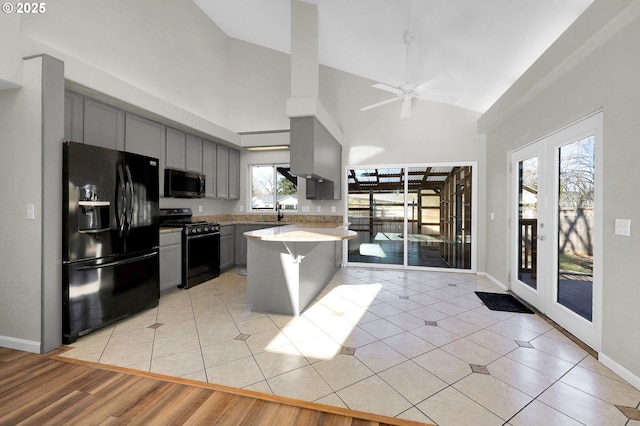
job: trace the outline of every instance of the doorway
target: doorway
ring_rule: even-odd
[[[600,170],[602,135],[602,113],[598,113],[518,150],[513,152],[510,161],[512,191],[512,231],[511,290],[517,295],[594,349],[599,351],[601,340],[601,281],[600,277],[602,230],[600,208]]]
[[[475,167],[471,164],[454,164],[387,165],[347,167],[349,229],[358,232],[358,238],[348,242],[347,264],[364,266],[373,264],[404,268],[444,268],[475,271],[475,229],[473,225],[475,214],[473,198],[475,194]]]

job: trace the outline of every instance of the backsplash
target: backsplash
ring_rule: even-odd
[[[228,214],[226,215],[220,215],[198,216],[194,215],[194,220],[201,220],[217,222],[268,222],[270,223],[277,222],[277,214]],[[290,223],[315,222],[337,223],[339,224],[343,223],[343,215],[284,215],[286,216],[279,222],[283,224]]]

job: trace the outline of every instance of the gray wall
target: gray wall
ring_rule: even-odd
[[[565,126],[599,109],[604,112],[603,191],[603,305],[601,359],[630,381],[635,376],[635,386],[640,382],[640,308],[640,278],[635,270],[640,244],[640,232],[632,226],[631,238],[614,235],[614,218],[627,218],[637,224],[640,220],[640,199],[638,195],[640,145],[637,141],[640,130],[640,54],[638,48],[640,37],[640,23],[638,3],[613,0],[596,2],[579,21],[482,118],[480,126],[487,129],[487,212],[495,212],[495,221],[487,221],[486,267],[489,274],[506,285],[510,249],[508,242],[508,181],[507,158],[511,151]]]
[[[42,189],[41,174],[42,152],[42,119],[41,115],[42,99],[42,69],[41,58],[36,58],[25,62],[22,76],[24,88],[0,91],[0,121],[2,154],[0,158],[0,193],[3,197],[0,207],[0,234],[2,238],[0,245],[0,328],[0,345],[36,352],[40,352],[41,324],[42,224]],[[28,220],[26,215],[28,203],[35,205],[35,220]]]

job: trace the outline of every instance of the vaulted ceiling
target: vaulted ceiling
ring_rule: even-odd
[[[400,86],[408,81],[416,85],[434,79],[427,88],[428,93],[439,95],[449,103],[478,112],[485,112],[567,28],[594,0],[304,0],[318,6],[319,22],[320,64],[394,86]],[[286,53],[290,52],[290,0],[193,0],[228,36]],[[370,88],[383,100],[389,97],[389,93]],[[414,35],[406,50],[405,32]]]

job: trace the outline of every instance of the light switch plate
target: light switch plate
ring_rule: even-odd
[[[27,205],[27,219],[30,220],[35,220],[35,205],[30,203],[28,204]]]
[[[321,213],[321,206],[317,206],[316,209],[317,213]]]
[[[302,212],[304,212],[308,213],[310,210],[310,208],[307,204],[306,206],[302,206]]]
[[[615,234],[617,235],[626,236],[630,236],[630,219],[615,219]]]

